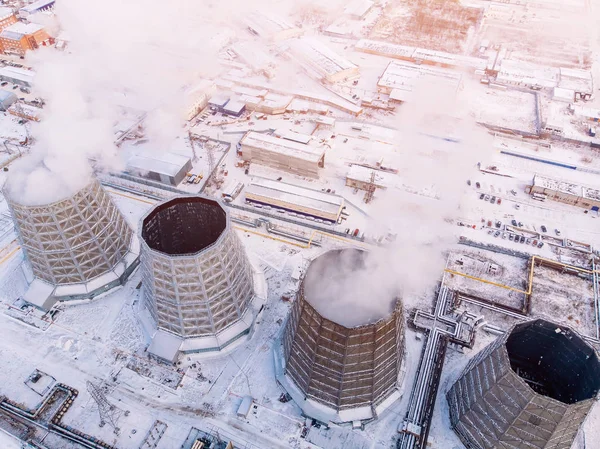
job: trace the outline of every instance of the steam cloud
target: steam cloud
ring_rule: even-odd
[[[249,35],[240,23],[251,11],[260,10],[284,14],[300,11],[318,3],[311,0],[296,2],[286,0],[258,3],[239,0],[203,1],[174,0],[167,3],[156,0],[107,0],[100,2],[84,2],[77,0],[62,0],[56,4],[56,23],[45,24],[52,30],[64,32],[69,41],[66,53],[47,47],[28,53],[28,62],[36,71],[35,90],[46,102],[43,120],[31,129],[35,142],[30,156],[13,165],[7,186],[8,193],[22,204],[44,204],[64,198],[87,184],[93,171],[88,159],[96,160],[95,169],[122,169],[123,162],[114,144],[113,126],[122,114],[122,107],[126,107],[149,112],[145,124],[151,151],[163,151],[181,131],[185,88],[192,87],[204,77],[214,77],[221,70],[217,61],[219,50],[239,33],[243,39],[249,39]],[[341,3],[337,1],[323,9],[324,13]]]

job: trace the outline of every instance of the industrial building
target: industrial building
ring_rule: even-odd
[[[326,193],[277,181],[266,179],[256,179],[245,189],[245,196],[246,202],[278,210],[290,212],[309,219],[319,219],[331,223],[337,222],[345,206],[344,198],[340,196]]]
[[[570,449],[580,427],[596,401],[600,384],[600,364],[597,352],[577,334],[567,327],[539,319],[518,324],[470,360],[460,377],[447,393],[451,425],[467,449]]]
[[[13,9],[8,7],[0,7],[0,31],[11,25],[17,22],[17,19]]]
[[[192,169],[192,163],[190,158],[177,154],[169,152],[145,155],[143,154],[132,156],[128,161],[126,167],[126,171],[141,177],[168,185],[175,186],[179,185]]]
[[[33,85],[33,81],[35,77],[35,72],[31,70],[24,69],[8,66],[4,67],[0,67],[0,81],[4,81],[23,86],[27,87],[31,87]]]
[[[321,147],[303,144],[289,140],[279,138],[269,135],[251,131],[246,134],[240,141],[240,147],[239,151],[244,161],[265,165],[278,169],[283,170],[303,176],[318,177],[320,169],[324,167],[325,149]]]
[[[413,64],[407,62],[391,61],[379,79],[377,84],[379,92],[389,94],[399,101],[405,101],[408,97],[400,95],[400,92],[411,92],[420,86],[430,88],[433,86],[441,86],[446,87],[452,91],[456,92],[461,85],[461,74],[457,72],[441,68]]]
[[[251,332],[257,310],[251,305],[255,294],[255,274],[241,242],[232,227],[228,213],[219,201],[200,196],[179,196],[159,204],[142,217],[139,227],[144,305],[156,327],[148,352],[163,361],[174,362],[180,352],[189,353],[219,351]]]
[[[5,111],[13,104],[18,100],[18,98],[13,92],[2,89],[0,89],[0,111]]]
[[[246,108],[245,103],[240,101],[234,100],[230,100],[222,109],[222,113],[231,116],[235,117],[239,117],[245,112]]]
[[[43,46],[50,45],[52,39],[41,24],[17,22],[3,29],[0,33],[0,48],[4,54],[12,54],[22,56],[29,50],[33,50]]]
[[[591,71],[587,70],[581,70],[561,67],[559,70],[559,81],[557,87],[570,90],[574,92],[576,100],[590,100],[593,95],[594,89],[594,85]]]
[[[311,262],[302,281],[284,329],[281,345],[276,345],[275,351],[277,379],[308,416],[324,422],[353,422],[375,418],[399,396],[398,383],[404,348],[404,321],[402,305],[395,297],[385,298],[371,298],[358,308],[355,300],[322,287],[333,279],[341,285],[349,283],[358,272],[365,269],[369,252],[355,249],[329,250]],[[390,305],[386,314],[369,309],[369,301]]]
[[[360,39],[354,48],[358,51],[421,64],[431,65],[449,68],[468,68],[476,70],[485,70],[488,64],[488,59],[467,56],[432,50],[401,45],[380,41],[365,39]]]
[[[372,168],[354,164],[351,167],[346,176],[346,186],[362,190],[370,190],[374,188],[386,189],[390,183],[389,174]]]
[[[300,36],[303,32],[301,29],[296,27],[290,23],[284,18],[271,13],[257,13],[250,13],[245,19],[245,23],[248,29],[251,33],[272,41],[279,41]]]
[[[359,67],[345,58],[330,49],[314,38],[302,38],[291,42],[290,47],[292,52],[300,61],[304,63],[321,78],[327,82],[334,83],[359,76]]]
[[[532,184],[528,189],[528,193],[533,194],[541,195],[548,199],[576,206],[595,211],[600,210],[600,190],[569,182],[556,180],[549,178],[535,175]]]
[[[349,16],[355,19],[363,19],[372,9],[375,4],[372,0],[353,0],[345,6],[344,10],[344,14]]]
[[[55,4],[55,0],[39,0],[29,4],[19,9],[19,18],[26,19],[30,16],[37,13],[53,9]]]
[[[20,244],[26,259],[25,273],[30,285],[24,300],[46,311],[57,301],[61,301],[92,298],[124,283],[138,264],[138,242],[126,221],[97,180],[93,180],[86,186],[69,197],[49,204],[31,205],[22,204],[11,194],[10,179],[4,192],[14,220]]]

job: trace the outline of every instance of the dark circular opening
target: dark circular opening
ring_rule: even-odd
[[[366,251],[355,249],[330,250],[312,261],[307,271],[302,284],[304,297],[317,311],[323,317],[337,324],[347,327],[353,327],[371,324],[389,316],[393,312],[397,297],[396,283],[384,278],[383,262],[371,253]]]
[[[222,207],[215,201],[200,197],[186,197],[171,200],[158,206],[143,220],[142,237],[149,247],[169,255],[180,255],[193,254],[198,252],[215,242],[226,228],[226,214]]]
[[[543,320],[537,320],[516,326],[507,339],[506,346],[512,370],[520,377],[537,393],[570,404],[595,397],[600,387],[600,363],[594,350],[583,340],[569,329]]]

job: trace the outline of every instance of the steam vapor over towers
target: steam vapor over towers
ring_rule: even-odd
[[[32,205],[21,204],[18,198],[12,197],[9,188],[4,192],[14,219],[20,244],[23,250],[27,264],[25,271],[30,285],[24,299],[40,308],[47,310],[58,300],[71,300],[92,298],[124,283],[140,261],[137,254],[138,243],[125,219],[96,179],[92,179],[87,185],[69,197],[48,204]]]
[[[451,425],[468,449],[570,449],[581,425],[595,402],[600,386],[600,363],[596,351],[571,329],[540,319],[534,321],[518,324],[509,332],[491,344],[472,359],[460,377],[447,393],[450,410]]]
[[[231,226],[228,213],[218,201],[201,196],[184,196],[171,199],[156,206],[143,217],[139,229],[141,240],[141,260],[144,291],[144,303],[158,329],[148,352],[166,361],[174,362],[180,350],[185,353],[219,351],[251,331],[256,312],[251,305],[255,292],[255,274],[241,242]]]
[[[319,293],[324,282],[346,282],[364,268],[367,252],[353,249],[331,250],[312,261],[303,279],[283,332],[282,345],[276,345],[275,354],[277,379],[307,415],[324,422],[344,422],[366,420],[374,417],[399,397],[398,382],[404,348],[404,319],[402,305],[396,297],[382,298],[363,298],[365,303],[383,301],[387,307],[387,313],[379,314],[362,313],[350,299],[342,297],[334,298]],[[348,322],[343,316],[353,315],[352,322]],[[331,310],[331,304],[335,304],[335,310]],[[339,270],[340,265],[348,269]]]

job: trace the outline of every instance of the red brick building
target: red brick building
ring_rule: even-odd
[[[45,30],[43,26],[35,23],[29,23],[17,22],[3,29],[0,33],[0,48],[4,54],[15,54],[20,56],[24,56],[27,50],[33,50],[39,47],[51,44],[51,38]]]

